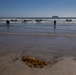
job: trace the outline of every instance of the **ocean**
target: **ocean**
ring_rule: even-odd
[[[34,34],[39,33],[53,34],[57,34],[55,33],[60,34],[76,34],[76,19],[72,19],[72,22],[66,22],[66,19],[55,19],[57,21],[56,28],[55,30],[54,27],[54,22],[53,24],[54,19],[43,19],[41,22],[36,22],[35,19],[30,19],[30,21],[24,22],[25,19],[15,19],[18,21],[10,21],[10,24],[8,25],[6,24],[6,20],[12,20],[10,19],[0,19],[0,32],[9,32],[10,34],[10,32],[14,33],[12,32],[17,33],[36,33]],[[13,20],[15,20],[14,18]]]
[[[33,21],[23,22],[24,19],[20,19],[16,22],[10,22],[10,23],[8,26],[5,22],[5,19],[2,19],[0,22],[0,55],[11,53],[16,52],[14,53],[20,54],[18,53],[22,54],[31,55],[35,55],[39,57],[40,56],[45,56],[45,53],[47,57],[48,55],[48,60],[50,55],[50,54],[65,55],[72,55],[76,56],[76,19],[75,19],[71,22],[66,22],[66,19],[55,19],[57,21],[56,28],[57,29],[54,29],[54,25],[53,21],[54,19],[50,19],[43,21],[39,22],[35,22],[35,19],[31,20]]]

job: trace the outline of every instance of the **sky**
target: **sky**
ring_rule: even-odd
[[[76,17],[76,0],[0,0],[0,17],[49,17],[53,16],[66,17]]]

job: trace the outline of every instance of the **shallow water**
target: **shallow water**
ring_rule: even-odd
[[[54,29],[53,24],[47,23],[49,24],[45,23],[10,23],[10,25],[8,26],[4,23],[5,24],[1,23],[3,24],[0,23],[0,56],[3,52],[3,54],[7,53],[5,54],[12,52],[18,53],[19,51],[24,53],[28,55],[28,54],[31,55],[41,56],[46,54],[46,56],[50,56],[48,55],[52,54],[56,55],[54,54],[69,55],[74,55],[75,57],[76,53],[76,24],[57,24],[56,29]],[[32,35],[27,35],[24,33],[32,33],[30,34]],[[35,33],[34,35],[31,34]],[[36,35],[37,34],[39,35]],[[53,34],[55,35],[52,35]],[[62,35],[63,34],[65,35]],[[66,35],[67,34],[69,35]]]
[[[62,34],[63,33],[68,34],[66,33],[71,34],[76,34],[76,24],[74,23],[65,23],[59,24],[59,22],[56,26],[56,29],[54,29],[54,25],[50,23],[10,23],[10,25],[6,25],[5,23],[0,23],[0,32],[12,32],[25,33],[61,33]]]

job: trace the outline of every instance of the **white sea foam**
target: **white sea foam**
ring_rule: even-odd
[[[40,23],[53,23],[54,20],[56,20],[58,24],[59,23],[67,23],[65,24],[70,23],[76,23],[76,19],[72,19],[72,21],[70,22],[66,22],[66,19],[42,19],[42,21]],[[25,19],[0,19],[0,23],[6,23],[6,20],[9,20],[11,24],[12,23],[23,23]],[[27,19],[25,20],[31,20],[26,22],[28,23],[39,23],[34,20],[37,20],[35,19]],[[12,20],[14,21],[11,21]],[[16,20],[18,21],[15,21]]]

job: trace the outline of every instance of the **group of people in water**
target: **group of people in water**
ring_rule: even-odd
[[[56,29],[56,20],[54,20],[54,29]],[[8,20],[6,20],[6,24],[9,25],[10,23],[10,21]]]

